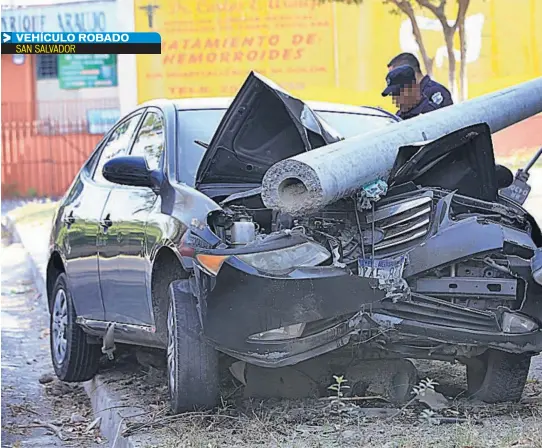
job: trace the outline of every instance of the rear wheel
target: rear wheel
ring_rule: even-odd
[[[468,391],[469,395],[473,397],[488,403],[496,403],[510,401],[520,401],[528,374],[530,366],[531,355],[521,354],[514,354],[491,349],[481,355],[471,360],[467,363],[467,375]]]
[[[67,285],[66,277],[64,273],[58,276],[53,289],[53,302],[50,315],[50,346],[53,366],[56,374],[59,379],[66,382],[80,382],[90,380],[97,373],[100,354],[100,350],[98,345],[88,343],[86,335],[76,323],[76,315],[71,295]]]
[[[219,379],[218,352],[203,340],[201,326],[195,298],[178,287],[178,282],[173,282],[170,288],[170,301],[167,319],[168,342],[167,353],[168,378],[171,408],[174,413],[189,411],[196,409],[209,409],[214,407],[218,404],[219,394]]]

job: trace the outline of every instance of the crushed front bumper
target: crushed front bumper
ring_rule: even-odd
[[[410,336],[420,340],[432,341],[450,345],[472,346],[497,349],[515,353],[542,352],[542,333],[539,326],[534,330],[522,333],[514,333],[503,331],[499,311],[477,310],[453,304],[449,302],[413,293],[411,300],[404,302],[400,301],[394,303],[385,299],[379,312],[380,316],[387,316],[381,321],[389,330],[393,330],[402,336]],[[522,314],[509,310],[505,310],[509,315]],[[537,321],[526,315],[532,322]]]
[[[207,294],[204,301],[203,324],[205,338],[220,351],[253,364],[268,367],[280,367],[294,364],[338,348],[348,343],[350,335],[357,325],[355,314],[378,305],[386,295],[385,291],[373,287],[370,280],[353,275],[347,268],[325,267],[299,268],[287,275],[274,277],[264,275],[233,260],[223,265],[216,279],[216,284]],[[285,326],[330,319],[345,316],[343,321],[294,339],[262,342],[249,340],[249,336]]]
[[[542,352],[542,331],[539,330],[527,333],[517,334],[510,334],[502,332],[488,331],[478,331],[461,328],[446,327],[441,325],[435,325],[417,321],[399,318],[393,322],[393,329],[402,335],[414,336],[419,339],[424,339],[450,345],[462,345],[492,348],[513,353],[538,353]]]
[[[507,333],[503,331],[499,312],[472,309],[415,293],[407,300],[390,300],[382,290],[372,288],[367,280],[348,274],[347,270],[336,268],[308,268],[298,270],[286,277],[276,278],[250,274],[229,265],[223,267],[217,279],[216,287],[207,295],[204,329],[205,339],[219,350],[234,357],[259,366],[276,368],[296,364],[342,347],[350,343],[353,336],[361,334],[394,336],[457,346],[492,348],[515,353],[537,353],[542,351],[542,331],[538,330],[524,333]],[[301,337],[278,341],[250,341],[248,335],[302,322],[311,322],[338,317],[344,316],[343,320]]]
[[[382,332],[450,345],[492,348],[518,353],[542,351],[542,334],[539,330],[522,333],[507,333],[502,330],[499,313],[468,308],[417,294],[419,300],[389,300],[385,291],[375,287],[371,280],[353,275],[350,269],[326,266],[299,268],[286,275],[274,276],[261,273],[232,256],[207,285],[201,284],[195,288],[201,305],[204,336],[208,342],[224,353],[260,366],[277,367],[292,365],[347,345],[354,334],[367,331],[377,334]],[[409,261],[403,274],[406,279],[422,275],[429,270],[481,254],[500,252],[511,256],[511,272],[524,278],[531,278],[530,266],[527,260],[536,248],[528,235],[515,229],[472,218],[467,218],[456,223],[449,223],[431,237],[408,252]],[[317,332],[282,341],[251,341],[248,336],[291,325],[341,317],[345,319]],[[532,317],[538,323],[542,322],[540,303],[542,298],[539,285],[522,303],[519,312]],[[387,322],[377,323],[367,330],[366,323],[376,314],[391,316]],[[201,273],[200,278],[210,278],[205,274]]]

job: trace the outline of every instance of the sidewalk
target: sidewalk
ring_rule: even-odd
[[[38,290],[43,291],[45,299],[46,297],[46,290],[45,283],[48,258],[48,253],[49,237],[51,230],[51,223],[43,223],[39,225],[27,224],[16,225],[17,230],[22,244],[28,251],[32,259],[31,268]],[[45,305],[47,305],[45,300]]]
[[[103,443],[97,428],[86,432],[87,428],[94,418],[89,399],[80,385],[66,385],[55,379],[49,349],[49,317],[45,304],[45,299],[34,285],[34,275],[30,268],[31,262],[25,248],[17,238],[8,237],[2,243],[1,263],[2,271],[2,302],[1,309],[2,331],[2,446],[23,446],[31,448],[75,446],[94,447],[102,446],[98,442]]]
[[[97,375],[94,379],[83,384],[84,388],[90,400],[95,418],[100,417],[99,426],[100,431],[110,442],[109,446],[116,448],[131,448],[136,446],[127,438],[121,436],[124,420],[136,414],[141,413],[140,409],[120,406],[121,400],[108,386],[102,375]],[[8,219],[8,224],[17,235],[20,240],[22,249],[28,254],[28,270],[37,292],[42,298],[37,306],[41,308],[40,312],[46,313],[45,319],[48,325],[48,311],[47,307],[46,278],[49,238],[51,230],[51,221],[18,224]],[[46,345],[47,353],[43,357],[49,360],[48,344]],[[43,444],[41,446],[56,446]],[[84,445],[89,447],[92,445]]]

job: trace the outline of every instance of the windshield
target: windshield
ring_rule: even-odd
[[[388,125],[397,121],[389,117],[375,116],[341,112],[320,111],[316,111],[317,115],[322,118],[344,138],[348,138],[374,130]]]
[[[210,141],[227,109],[203,109],[201,110],[181,110],[178,114],[178,146],[181,150],[179,157],[179,179],[191,186],[195,186],[195,179],[198,168],[206,149],[194,141],[196,140],[208,144]],[[324,120],[342,136],[348,138],[386,126],[395,121],[390,117],[374,116],[342,112],[316,111],[317,115]]]
[[[179,179],[191,186],[195,186],[195,179],[197,171],[206,149],[194,141],[197,140],[207,144],[211,141],[213,135],[226,111],[226,109],[204,109],[202,110],[187,110],[179,111],[178,116],[178,148],[180,148],[178,169],[179,175]]]

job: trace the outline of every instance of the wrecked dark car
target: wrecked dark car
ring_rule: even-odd
[[[511,184],[512,176],[504,167],[496,167],[489,128],[484,123],[462,129],[437,140],[401,148],[383,196],[368,208],[360,196],[341,200],[311,216],[294,217],[264,207],[260,194],[262,176],[276,161],[399,121],[395,116],[375,108],[301,102],[253,72],[232,102],[219,99],[171,101],[161,100],[143,104],[120,121],[102,140],[67,192],[56,215],[50,244],[51,254],[47,270],[47,288],[51,314],[51,352],[56,373],[63,381],[83,381],[94,377],[102,352],[112,357],[116,342],[166,349],[171,407],[176,412],[219,403],[219,353],[265,368],[290,366],[348,346],[362,347],[359,357],[378,352],[397,358],[423,358],[463,362],[467,367],[469,393],[485,401],[494,402],[520,399],[532,356],[542,351],[542,269],[540,255],[542,236],[534,218],[522,208],[521,184]]]

